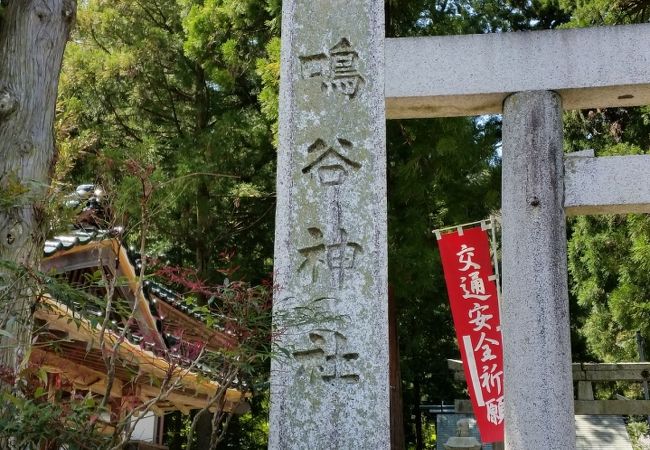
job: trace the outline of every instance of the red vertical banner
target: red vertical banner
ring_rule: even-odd
[[[504,416],[503,399],[503,359],[501,329],[496,281],[491,260],[488,232],[479,226],[446,234],[439,235],[438,241],[445,277],[451,309],[468,388],[482,440],[485,443],[504,441],[503,420]]]

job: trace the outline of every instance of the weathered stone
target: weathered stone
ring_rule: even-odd
[[[592,382],[586,381],[578,381],[577,386],[578,384],[578,400],[594,400],[593,386]]]
[[[567,215],[642,213],[650,213],[650,189],[647,181],[650,170],[650,155],[639,155],[594,157],[593,152],[589,153],[569,154],[565,157],[565,199],[564,203]]]
[[[567,283],[567,248],[564,207],[562,106],[559,94],[547,91],[517,93],[505,100],[503,122],[503,176],[502,180],[503,262],[502,326],[504,355],[505,427],[506,448],[510,450],[529,450],[534,449],[567,450],[575,448],[575,431],[573,425],[573,395]]]
[[[445,450],[479,450],[482,448],[480,442],[474,437],[470,435],[470,427],[473,421],[475,427],[476,420],[465,418],[457,421],[457,435],[449,438],[445,444],[443,444]]]
[[[504,99],[511,93],[536,90],[552,90],[561,94],[564,109],[644,105],[650,103],[650,23],[626,26],[472,35],[386,39],[386,99],[387,117],[394,118],[466,116],[501,112]]]
[[[270,436],[269,449],[386,449],[390,447],[389,419],[385,143],[384,84],[383,78],[384,6],[381,0],[335,1],[289,0],[283,3],[280,145],[278,160],[275,268],[274,322],[279,334],[278,343],[290,356],[272,362]],[[297,320],[312,311],[309,321]]]

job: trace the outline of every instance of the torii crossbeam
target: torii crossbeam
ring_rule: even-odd
[[[528,91],[551,90],[561,94],[564,110],[577,109],[645,105],[650,103],[650,29],[647,24],[575,29],[451,36],[386,39],[386,114],[388,119],[463,116],[502,113],[504,99],[512,93]]]

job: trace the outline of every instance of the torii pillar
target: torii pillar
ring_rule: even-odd
[[[280,145],[278,159],[275,261],[274,325],[283,354],[271,362],[270,450],[357,449],[377,450],[390,448],[386,206],[384,63],[384,0],[284,0],[283,4],[280,106]]]
[[[513,94],[505,100],[503,113],[502,182],[502,257],[503,283],[501,314],[504,352],[504,367],[505,443],[507,449],[575,449],[575,435],[567,273],[567,245],[565,228],[562,102],[560,95],[550,91],[535,91]]]

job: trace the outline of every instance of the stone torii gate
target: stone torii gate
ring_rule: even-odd
[[[514,450],[569,450],[575,448],[567,284],[565,214],[650,211],[650,156],[596,158],[586,153],[563,160],[562,109],[650,104],[650,25],[570,30],[404,39],[384,39],[384,0],[285,0],[283,4],[280,112],[280,149],[278,157],[274,316],[282,347],[289,356],[272,361],[270,449],[386,449],[390,448],[389,412],[385,145],[385,119],[503,113],[503,312],[506,448]],[[321,320],[303,320],[313,315]]]

